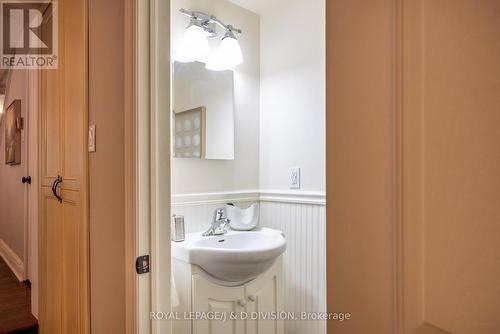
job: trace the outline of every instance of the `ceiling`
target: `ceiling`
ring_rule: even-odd
[[[288,1],[286,0],[228,0],[231,2],[260,15],[262,15],[267,9],[272,8],[280,4],[281,3],[285,3]]]

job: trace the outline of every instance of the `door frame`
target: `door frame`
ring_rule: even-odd
[[[32,114],[30,112],[31,105],[30,100],[30,79],[29,70],[25,70],[25,79],[26,87],[24,87],[26,96],[24,122],[23,128],[24,134],[23,138],[25,147],[25,157],[24,176],[29,175],[33,161],[30,155],[32,154],[32,148],[30,144],[30,138],[32,137],[32,133],[33,128],[31,122],[31,118]],[[30,222],[32,218],[30,215],[32,210],[30,200],[31,193],[33,192],[30,185],[23,184],[24,188],[24,219],[23,254],[23,280],[29,280],[30,272]]]
[[[34,71],[26,70],[26,79],[27,85],[26,89],[27,103],[26,109],[27,117],[25,124],[28,130],[27,138],[25,138],[27,150],[26,175],[31,176],[31,184],[27,187],[26,202],[25,258],[25,279],[29,280],[31,284],[31,311],[34,316],[38,318],[38,293],[39,289],[38,282],[38,229],[39,197],[38,188],[39,182],[38,178],[39,172],[38,168],[39,160],[38,142],[39,124],[39,70]]]
[[[170,312],[170,306],[170,111],[170,0],[127,0],[125,7],[125,88],[126,95],[125,126],[125,171],[126,231],[125,235],[126,259],[126,334],[139,333],[171,333],[171,321],[158,321],[153,323],[150,319],[150,311]],[[135,269],[135,260],[138,255],[150,255],[150,274],[137,275]]]

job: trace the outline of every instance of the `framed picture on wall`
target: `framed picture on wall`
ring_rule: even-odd
[[[5,112],[5,163],[12,165],[21,164],[21,131],[23,127],[23,120],[21,114],[21,100],[16,99],[8,107]]]

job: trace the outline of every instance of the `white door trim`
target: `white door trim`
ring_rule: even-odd
[[[38,231],[39,195],[38,189],[39,163],[38,139],[39,121],[39,71],[27,71],[27,120],[24,125],[28,128],[27,145],[27,170],[26,175],[31,176],[31,185],[27,186],[27,226],[25,251],[27,252],[26,259],[26,279],[30,280],[31,284],[31,310],[33,315],[38,318],[38,293],[39,289],[38,280]]]
[[[137,210],[138,204],[137,184],[138,178],[137,171],[138,173],[137,150],[138,145],[137,132],[137,118],[138,106],[136,97],[138,88],[137,82],[137,56],[138,52],[137,45],[137,0],[127,0],[125,3],[124,33],[125,39],[124,43],[125,59],[124,77],[125,105],[125,225],[125,282],[126,292],[125,297],[126,327],[126,334],[134,334],[138,333],[138,281],[135,270],[134,262],[137,255],[138,214]]]
[[[170,307],[170,224],[170,95],[170,0],[151,0],[150,4],[150,54],[151,128],[151,245],[152,295],[152,311],[170,312]],[[152,333],[159,334],[170,334],[172,324],[168,321],[155,321],[152,325]]]
[[[23,275],[22,280],[28,280],[30,275],[30,209],[31,205],[30,200],[30,193],[34,191],[26,184],[21,184],[24,188],[24,217],[23,258]],[[24,176],[29,175],[32,161],[31,160],[31,149],[30,145],[31,129],[31,116],[30,111],[31,105],[30,101],[29,78],[29,71],[25,69],[25,82],[26,86],[24,87],[25,91],[26,100],[24,101],[25,105],[25,110],[23,130],[23,136],[25,151],[24,172]]]
[[[126,125],[125,139],[126,145],[125,161],[126,189],[126,296],[127,334],[140,333],[171,333],[171,324],[167,321],[152,322],[149,315],[151,311],[169,312],[170,308],[170,223],[170,125],[170,0],[127,0],[125,14],[125,57]],[[138,276],[135,272],[135,257],[150,254],[151,260],[150,265],[151,273]]]

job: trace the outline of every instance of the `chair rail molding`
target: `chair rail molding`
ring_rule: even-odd
[[[291,203],[303,204],[322,205],[326,205],[326,196],[324,192],[302,191],[272,190],[237,190],[239,191],[216,192],[204,193],[172,194],[172,205],[177,207],[182,206],[204,205],[215,204],[222,204],[230,202],[268,202]]]

